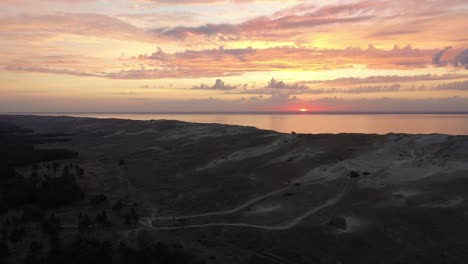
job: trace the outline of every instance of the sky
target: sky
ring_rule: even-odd
[[[0,47],[3,53],[0,59],[0,112],[220,112],[299,111],[304,108],[311,112],[468,112],[468,2],[464,0],[331,0],[325,1],[271,0],[0,0]]]

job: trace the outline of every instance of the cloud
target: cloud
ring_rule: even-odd
[[[145,2],[163,4],[177,5],[181,5],[206,4],[222,2],[226,2],[226,0],[142,0]]]
[[[21,15],[9,16],[0,17],[0,30],[6,39],[25,40],[37,38],[36,36],[51,38],[60,34],[71,34],[104,38],[109,38],[129,40],[136,40],[149,42],[155,40],[155,38],[143,30],[115,18],[109,16],[97,14],[83,14],[62,13],[58,14],[30,15],[25,14]]]
[[[107,71],[114,67],[114,62],[107,59],[79,55],[67,54],[65,55],[52,55],[42,56],[38,55],[34,56],[27,56],[23,58],[19,58],[5,63],[0,62],[0,69],[9,71],[28,72],[50,73],[71,75],[78,76],[103,77],[107,77]]]
[[[320,33],[326,27],[330,28],[332,32],[342,32],[343,25],[360,25],[361,27],[352,31],[357,35],[364,34],[360,37],[384,39],[391,38],[397,40],[401,36],[409,36],[431,32],[439,34],[446,34],[450,31],[442,32],[430,27],[432,24],[442,23],[452,20],[451,24],[463,25],[465,20],[456,15],[449,14],[456,7],[467,3],[459,0],[437,1],[424,0],[420,1],[407,1],[403,0],[387,1],[374,1],[365,0],[356,2],[325,5],[316,5],[306,2],[278,11],[269,16],[259,17],[235,24],[208,24],[196,27],[177,27],[172,29],[160,31],[161,36],[181,40],[199,38],[205,38],[218,41],[252,39],[283,41],[287,40],[298,41],[303,37],[307,38],[314,33]],[[458,35],[463,31],[451,30],[450,35],[454,31]],[[405,29],[401,29],[401,24],[405,24]],[[369,34],[369,30],[375,32]]]
[[[280,90],[268,88],[252,89],[244,90],[237,93],[244,94],[253,94],[286,95],[299,95],[312,94],[316,95],[323,94],[361,94],[378,93],[382,93],[395,92],[400,91],[400,84],[394,84],[392,85],[385,85],[367,86],[348,88],[311,88],[304,86],[304,88],[298,90],[296,89],[282,89]]]
[[[175,12],[163,12],[141,13],[137,13],[119,14],[114,16],[124,22],[128,23],[135,26],[135,27],[148,29],[161,28],[171,28],[179,26],[188,24],[197,23],[197,17],[195,13],[183,11],[179,11]]]
[[[80,71],[64,69],[58,69],[48,68],[37,66],[38,67],[32,66],[8,66],[3,68],[3,70],[13,71],[24,72],[35,72],[42,73],[63,74],[76,76],[97,77],[102,77],[105,75],[101,75],[94,73],[80,72]]]
[[[452,82],[428,86],[424,85],[417,87],[412,87],[402,88],[401,84],[397,83],[389,85],[368,85],[356,87],[332,88],[312,88],[302,84],[306,82],[298,82],[293,84],[289,84],[272,79],[268,85],[262,88],[244,89],[231,92],[231,94],[241,94],[264,95],[280,95],[284,96],[297,95],[304,95],[311,94],[315,95],[338,94],[351,94],[355,95],[362,94],[385,93],[405,92],[424,91],[468,91],[468,81]],[[380,78],[371,78],[375,80]]]
[[[309,13],[318,8],[315,4],[308,3],[304,2],[306,3],[301,3],[293,6],[289,8],[286,8],[276,12],[272,15],[273,18],[277,18],[286,16],[297,15],[303,15],[307,13]]]
[[[468,91],[468,81],[463,81],[461,82],[455,82],[442,84],[431,88],[428,88],[428,90],[447,91]]]
[[[286,39],[290,39],[300,35],[304,35],[304,29],[309,29],[327,26],[362,23],[371,21],[377,17],[382,8],[388,8],[389,5],[384,2],[378,1],[361,1],[353,3],[344,3],[337,5],[332,5],[316,6],[309,3],[300,3],[292,7],[289,7],[274,13],[270,16],[264,16],[255,18],[236,24],[208,24],[196,27],[184,27],[182,26],[167,30],[156,30],[161,36],[181,40],[202,37],[213,38],[220,41],[227,40],[256,39],[284,41]]]
[[[389,92],[393,92],[400,91],[400,85],[398,84],[392,84],[394,85],[384,86],[386,85],[375,86],[361,87],[345,89],[340,90],[339,93],[359,94],[368,93],[376,93]]]
[[[365,84],[392,83],[400,83],[409,82],[428,81],[450,80],[463,79],[468,79],[468,74],[448,74],[440,75],[426,74],[424,75],[402,76],[397,75],[385,76],[372,76],[364,78],[348,77],[344,78],[340,78],[329,80],[324,80],[304,81],[298,82],[302,84],[327,85],[348,85]]]
[[[127,59],[120,59],[112,61],[87,59],[65,58],[65,61],[55,61],[43,56],[10,61],[3,63],[3,68],[9,70],[67,73],[79,75],[87,74],[116,79],[150,79],[211,77],[220,78],[224,76],[238,76],[245,73],[260,72],[316,71],[351,68],[358,66],[373,69],[415,69],[429,67],[433,60],[433,55],[439,50],[431,49],[416,49],[409,46],[399,49],[383,50],[370,45],[367,49],[354,48],[338,49],[321,49],[302,47],[280,47],[261,49],[248,48],[238,49],[226,49],[222,47],[216,49],[196,50],[186,50],[182,52],[167,53],[160,49],[151,54],[145,54]],[[458,52],[456,65],[461,65],[466,59],[463,52]],[[295,89],[302,88],[297,83]],[[88,60],[93,66],[87,65]],[[272,83],[277,86],[282,83]]]
[[[271,41],[307,44],[316,39],[331,38],[336,41],[337,36],[343,35],[344,43],[352,43],[369,37],[386,40],[390,37],[397,41],[414,42],[436,41],[440,43],[444,39],[452,39],[464,33],[461,29],[466,21],[465,14],[453,13],[454,8],[464,3],[459,0],[435,1],[424,0],[419,2],[399,0],[393,1],[345,1],[339,4],[325,5],[319,2],[309,2],[297,1],[298,5],[290,7],[294,1],[289,1],[286,8],[275,12],[280,5],[276,4],[272,10],[273,14],[259,17],[241,16],[245,21],[238,19],[221,19],[217,18],[207,19],[205,12],[197,13],[185,11],[179,7],[172,9],[161,9],[152,14],[146,9],[141,8],[141,3],[176,5],[180,6],[197,4],[226,3],[234,4],[245,3],[268,2],[272,5],[276,1],[234,0],[175,0],[140,0],[139,2],[123,1],[117,5],[106,15],[102,6],[95,4],[79,8],[72,13],[26,14],[0,17],[0,29],[5,39],[22,40],[45,38],[50,39],[61,34],[73,34],[103,38],[109,38],[154,43],[173,43],[185,47],[202,44],[213,45],[224,45],[233,41]],[[93,3],[93,0],[49,0],[44,5],[48,6],[47,12],[57,5],[48,5],[47,3]],[[8,0],[1,3],[30,2],[32,7],[38,6],[37,1],[27,0]],[[450,30],[441,31],[432,24],[451,24]],[[347,26],[353,26],[353,36],[346,30]],[[133,9],[125,10],[122,6],[126,7],[140,6]],[[203,21],[213,22],[198,26]],[[226,23],[226,21],[242,21],[234,23]],[[64,10],[62,5],[58,10]],[[400,28],[404,24],[404,29]]]
[[[265,88],[270,89],[278,89],[297,90],[307,90],[308,88],[307,86],[298,84],[288,84],[282,81],[278,81],[274,79],[276,78],[272,78],[268,84]]]
[[[274,78],[264,87],[260,88],[246,89],[246,88],[230,92],[232,94],[241,94],[264,95],[282,96],[301,95],[312,94],[316,95],[321,94],[357,94],[380,93],[396,92],[401,90],[399,89],[401,88],[400,84],[384,85],[363,86],[359,87],[337,88],[312,88],[307,86],[301,83],[305,82],[298,82],[291,84],[286,83],[282,81],[278,81]]]
[[[273,2],[277,0],[139,0],[144,2],[161,4],[174,5],[201,5],[219,3],[243,3],[264,2]]]
[[[257,88],[247,89],[247,85],[241,86],[244,88],[242,89],[230,92],[232,94],[241,94],[264,95],[271,95],[279,98],[284,97],[288,97],[291,95],[296,95],[308,93],[310,90],[308,86],[301,84],[294,83],[292,84],[285,83],[284,81],[279,81],[274,78],[272,78],[267,85],[261,88]]]
[[[237,88],[237,86],[229,85],[225,84],[225,82],[220,79],[216,79],[215,83],[213,86],[205,85],[207,84],[202,84],[198,86],[193,86],[192,89],[197,90],[233,90]]]
[[[437,65],[441,65],[441,59],[444,54],[445,53],[453,47],[446,47],[446,48],[440,51],[435,54],[434,55],[432,61],[433,64]]]
[[[455,67],[463,67],[468,70],[468,49],[465,49],[459,50],[454,51],[453,50],[452,47],[448,47],[436,53],[433,57],[433,64],[441,66],[444,66],[450,64],[454,66]],[[450,51],[451,51],[455,52],[450,58],[443,61],[442,62],[442,57],[448,53]]]
[[[458,6],[467,2],[459,0],[435,1],[426,0],[420,1],[371,1],[367,0],[325,5],[320,2],[288,1],[285,9],[274,12],[279,5],[272,9],[273,14],[235,23],[223,23],[223,21],[238,21],[234,19],[210,19],[214,22],[199,26],[192,26],[208,20],[189,12],[181,12],[181,6],[171,11],[158,11],[152,15],[147,8],[141,7],[143,3],[152,3],[157,6],[162,4],[180,6],[200,4],[226,3],[232,4],[266,2],[272,4],[277,1],[271,0],[152,0],[122,1],[106,15],[101,6],[94,4],[98,0],[46,0],[41,6],[37,1],[27,0],[5,0],[1,4],[29,3],[30,8],[47,6],[49,11],[57,6],[49,3],[74,4],[93,3],[69,13],[52,13],[40,15],[28,15],[6,16],[0,19],[0,30],[25,38],[40,34],[52,35],[61,33],[137,40],[147,42],[171,41],[186,46],[203,41],[209,44],[241,40],[287,41],[301,43],[313,40],[317,34],[322,35],[326,26],[330,33],[341,32],[347,34],[344,25],[360,25],[353,30],[356,39],[370,36],[374,38],[391,37],[399,41],[398,36],[405,36],[414,39],[413,35],[425,34],[438,35],[440,39],[460,35],[464,31],[455,29],[466,22],[464,14],[457,14],[453,11]],[[431,24],[452,24],[451,30],[441,31]],[[137,13],[129,11],[123,7],[132,7]],[[295,2],[300,4],[291,7],[290,4]],[[405,28],[401,29],[401,24],[405,24]],[[206,16],[202,11],[199,16]],[[57,10],[65,10],[63,6]]]
[[[45,3],[43,2],[48,3],[46,2],[53,3],[57,3],[74,4],[72,5],[78,4],[95,2],[98,0],[43,0],[40,2]],[[15,5],[20,4],[32,4],[36,2],[35,0],[2,0],[2,4],[11,4]]]
[[[467,2],[459,0],[435,1],[396,0],[392,1],[363,1],[343,2],[338,5],[324,5],[317,2],[300,2],[295,6],[285,8],[268,16],[259,17],[235,24],[209,24],[197,27],[170,27],[166,25],[150,30],[151,25],[157,24],[159,20],[174,20],[166,24],[177,24],[179,20],[195,19],[192,13],[165,13],[169,17],[157,17],[147,13],[133,13],[108,15],[87,13],[75,13],[27,14],[0,17],[0,30],[9,55],[1,59],[0,63],[3,69],[19,71],[46,72],[103,77],[118,79],[146,79],[185,78],[237,76],[252,72],[299,71],[305,72],[351,68],[412,70],[433,65],[446,66],[451,65],[461,68],[468,68],[468,51],[455,44],[453,48],[437,49],[432,48],[416,49],[409,45],[403,48],[384,49],[371,45],[367,48],[338,48],[328,49],[311,47],[316,35],[326,34],[326,38],[343,34],[343,43],[356,41],[360,36],[360,26],[353,30],[353,38],[349,40],[346,30],[348,23],[360,23],[367,37],[371,31],[381,35],[394,36],[419,34],[421,27],[428,34],[435,35],[427,25],[432,17],[450,16],[466,22],[463,16],[451,13],[453,8]],[[182,50],[188,42],[196,45],[198,49],[169,53],[160,49],[152,54],[146,54],[126,60],[115,59],[93,68],[80,62],[61,63],[51,62],[44,56],[30,56],[33,40],[40,39],[46,54],[60,54],[61,39],[66,34],[68,48],[77,46],[76,53],[93,53],[93,45],[87,42],[86,49],[82,49],[80,41],[99,42],[101,38],[143,42],[165,46],[168,40],[172,41],[171,50]],[[237,41],[253,41],[259,39],[274,40],[266,44],[272,48],[212,48],[220,40],[224,42],[234,41],[235,45],[226,45],[239,47]],[[219,0],[182,1],[154,0],[153,3],[170,3],[180,5],[198,3],[211,3]],[[409,24],[402,28],[396,19],[405,19],[406,15],[419,20],[418,29]],[[100,39],[70,40],[68,34],[87,36]],[[291,39],[299,43],[295,46],[276,46],[275,41],[291,43]],[[447,32],[456,33],[458,22],[447,20],[451,27]],[[296,34],[310,34],[303,38],[309,45],[300,46],[302,39],[296,39]],[[201,45],[200,38],[217,39],[209,42],[207,46]],[[398,29],[387,28],[386,23],[398,25]],[[101,63],[104,59],[97,58],[92,64]],[[446,35],[437,35],[437,39],[444,39]],[[54,0],[69,3],[80,1]],[[439,24],[439,20],[432,20],[431,24]],[[428,47],[434,46],[430,37]],[[229,2],[256,2],[247,0]],[[435,11],[440,11],[440,16],[434,15]],[[321,26],[332,26],[326,29]],[[371,25],[373,30],[367,30]]]
[[[453,62],[454,66],[459,67],[463,67],[466,69],[468,69],[468,49],[465,49],[461,52],[455,57]]]
[[[407,35],[411,35],[420,32],[419,30],[411,29],[407,30],[403,30],[385,31],[381,31],[370,34],[369,37],[373,38],[378,37],[387,37],[392,38],[396,36]]]
[[[254,19],[238,24],[209,24],[197,27],[178,27],[168,30],[163,31],[160,35],[169,38],[183,39],[196,36],[196,35],[203,36],[214,37],[219,40],[248,38],[253,39],[278,39],[286,35],[281,31],[287,31],[289,34],[298,35],[290,30],[296,30],[336,24],[354,23],[368,21],[374,17],[369,15],[338,16],[322,15],[317,13],[315,14],[292,15],[275,18],[262,17]]]
[[[123,71],[114,74],[109,77],[129,79],[191,77],[215,77],[240,75],[247,72],[288,71],[315,71],[335,69],[351,68],[357,65],[364,65],[369,68],[380,69],[412,69],[426,67],[431,64],[433,55],[437,50],[425,50],[415,49],[409,46],[401,49],[383,50],[369,45],[368,49],[353,48],[341,49],[320,49],[300,47],[280,47],[261,49],[246,48],[242,49],[226,49],[222,48],[203,50],[188,50],[171,54],[165,52],[160,49],[154,53],[133,58],[128,64],[134,64],[136,69]],[[149,69],[140,69],[142,64]]]

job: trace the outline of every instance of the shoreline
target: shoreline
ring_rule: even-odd
[[[255,124],[247,124],[226,123],[203,121],[193,121],[168,118],[146,119],[140,119],[138,117],[126,117],[123,115],[133,115],[131,114],[109,114],[110,116],[75,116],[71,114],[58,115],[50,114],[4,114],[0,113],[0,118],[29,117],[43,117],[45,118],[50,117],[73,118],[107,120],[115,120],[136,121],[143,122],[166,121],[186,123],[196,125],[213,125],[254,128],[260,130],[271,131],[282,134],[286,134],[295,133],[305,135],[329,135],[352,134],[375,135],[381,135],[381,136],[394,134],[411,135],[439,135],[462,136],[468,136],[468,130],[463,133],[445,133],[441,132],[417,133],[391,131],[382,133],[374,132],[369,133],[356,131],[327,131],[323,132],[319,131],[315,132],[301,132],[301,131],[292,129],[287,131],[276,130],[274,129],[255,126]],[[294,116],[313,117],[313,114],[294,114]],[[181,114],[167,114],[168,117],[180,115]],[[205,114],[195,114],[190,115],[197,116],[204,116]],[[468,114],[456,114],[459,115],[466,116],[468,121]],[[153,114],[147,113],[142,115],[155,115]],[[221,114],[206,114],[208,115],[223,115]],[[380,115],[380,114],[371,114],[371,116]],[[264,116],[268,116],[270,114],[263,114]],[[349,116],[354,114],[345,114]],[[249,115],[247,114],[238,114],[241,115]],[[420,114],[423,115],[431,115],[429,114]],[[382,114],[383,116],[388,114]],[[407,115],[406,113],[401,115]],[[445,115],[451,115],[450,113]],[[117,116],[122,115],[124,116]]]

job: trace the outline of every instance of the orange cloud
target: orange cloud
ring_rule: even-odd
[[[430,41],[440,43],[451,39],[455,39],[464,33],[463,29],[466,22],[466,14],[454,12],[455,8],[466,5],[466,1],[457,0],[439,1],[406,1],[402,0],[390,1],[370,1],[366,0],[347,4],[319,6],[303,3],[293,7],[284,9],[269,16],[261,17],[236,24],[209,24],[197,27],[178,27],[166,30],[154,31],[161,37],[171,40],[185,41],[204,40],[209,42],[220,41],[225,42],[243,40],[294,41],[302,44],[306,44],[325,33],[346,36],[352,43],[362,39],[375,39],[381,41],[395,40],[400,41],[402,37],[409,42],[417,43]],[[353,27],[351,36],[345,28]],[[451,28],[434,26],[451,24]]]
[[[392,76],[371,76],[366,78],[348,77],[329,80],[303,81],[299,82],[300,84],[309,85],[307,84],[318,85],[341,85],[339,86],[348,85],[364,84],[381,83],[403,83],[407,82],[430,81],[452,80],[463,79],[468,79],[468,74],[452,74],[436,75],[427,74],[423,75],[403,76],[394,75]]]
[[[77,14],[63,13],[61,14],[33,15],[20,15],[0,17],[0,30],[6,39],[24,40],[33,39],[48,38],[53,37],[59,34],[70,34],[108,38],[147,41],[154,41],[154,37],[143,30],[115,18],[109,16],[97,14]]]
[[[233,76],[251,72],[300,71],[315,71],[335,69],[340,69],[364,66],[371,69],[414,69],[428,67],[433,63],[434,54],[438,54],[442,50],[432,49],[416,49],[409,46],[402,48],[396,48],[388,50],[378,49],[371,45],[366,49],[355,48],[339,49],[319,49],[299,47],[281,47],[262,49],[247,48],[243,49],[227,49],[221,48],[195,51],[191,50],[175,53],[166,53],[160,49],[155,53],[148,55],[143,55],[127,60],[108,61],[95,59],[82,56],[63,56],[56,60],[54,56],[42,56],[21,60],[14,60],[3,64],[3,68],[9,70],[45,72],[96,76],[119,79],[149,79],[210,77]],[[445,53],[443,60],[448,61],[455,66],[465,65],[466,50],[459,49],[448,58]]]
[[[375,69],[411,69],[427,67],[431,65],[434,54],[441,51],[431,49],[427,50],[417,49],[408,46],[404,48],[396,48],[389,50],[378,49],[370,45],[368,49],[353,48],[343,49],[321,49],[290,47],[281,47],[262,49],[247,48],[243,49],[227,49],[223,48],[197,51],[189,50],[182,52],[170,54],[160,50],[150,55],[142,55],[130,62],[136,65],[145,65],[145,69],[135,69],[122,71],[113,75],[114,78],[134,79],[140,79],[186,77],[210,77],[238,75],[249,72],[284,71],[313,71],[348,68],[360,65]]]

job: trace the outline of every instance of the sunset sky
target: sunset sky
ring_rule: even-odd
[[[331,0],[327,1],[269,0],[0,0],[0,82],[0,112],[206,112],[261,111],[298,111],[303,108],[312,111],[407,111],[413,112],[468,111],[468,2],[464,0],[384,0],[366,1]]]

